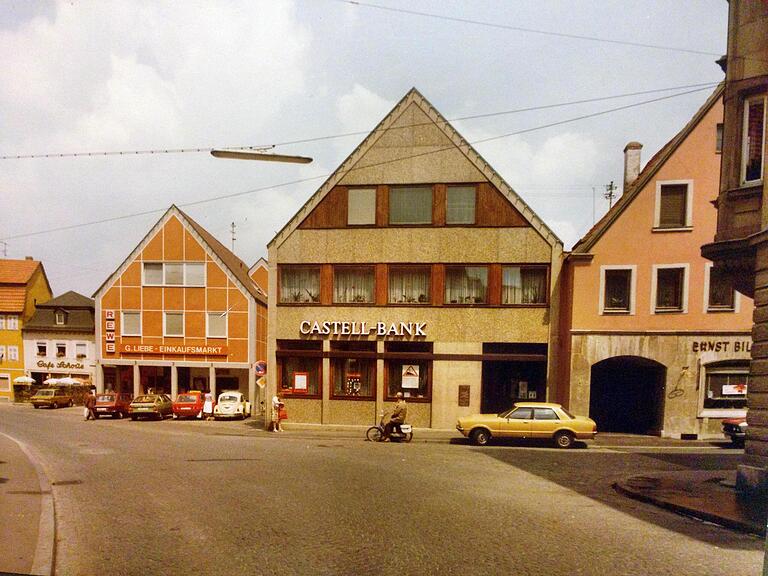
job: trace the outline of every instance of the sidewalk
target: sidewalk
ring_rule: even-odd
[[[735,489],[736,472],[727,470],[713,471],[695,471],[691,470],[632,477],[614,484],[614,488],[620,493],[632,498],[653,504],[672,511],[704,520],[730,528],[763,536],[766,530],[766,519],[768,512],[768,503],[759,499],[741,500]]]
[[[53,558],[54,526],[53,503],[50,486],[32,456],[23,446],[4,434],[0,433],[0,550],[5,551],[0,557],[0,573],[51,574]]]

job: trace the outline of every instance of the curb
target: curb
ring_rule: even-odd
[[[766,527],[753,524],[753,523],[723,516],[715,514],[702,510],[672,502],[664,499],[653,497],[636,490],[626,487],[620,482],[614,482],[611,487],[616,491],[624,496],[643,502],[683,515],[706,521],[720,526],[763,537],[766,533]]]
[[[7,434],[0,432],[5,437],[17,444],[34,468],[39,482],[41,495],[41,505],[38,529],[38,536],[33,563],[31,569],[31,574],[43,576],[49,576],[53,575],[55,556],[55,539],[56,535],[55,508],[51,484],[39,460],[27,445]]]

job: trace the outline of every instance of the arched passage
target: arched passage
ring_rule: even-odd
[[[659,435],[663,427],[664,391],[666,376],[666,367],[660,363],[640,357],[628,356],[620,356],[601,361],[593,365],[591,371],[590,396],[590,417],[596,421],[599,431]]]

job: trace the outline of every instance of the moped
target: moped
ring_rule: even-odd
[[[380,420],[378,425],[371,426],[366,433],[366,437],[369,441],[376,442],[386,441],[387,437],[385,430],[385,426],[389,419],[389,414],[382,412],[380,415]],[[393,429],[392,433],[388,436],[390,441],[395,442],[410,442],[413,437],[412,425],[403,423],[404,424],[396,424]]]

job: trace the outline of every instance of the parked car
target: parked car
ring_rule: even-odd
[[[72,396],[67,392],[60,389],[48,388],[39,390],[31,397],[30,401],[35,409],[44,406],[51,408],[57,408],[66,406],[71,407],[74,403]]]
[[[726,419],[722,421],[722,429],[725,436],[729,437],[733,445],[737,447],[743,447],[745,442],[747,429],[748,425],[747,424],[746,418],[735,418],[731,419]]]
[[[244,419],[250,415],[250,402],[246,401],[242,393],[237,391],[225,391],[219,395],[218,400],[214,408],[214,419],[227,418],[235,418]]]
[[[204,393],[200,391],[189,391],[178,395],[172,406],[173,414],[174,418],[196,418],[201,416],[203,411],[205,398]]]
[[[588,417],[572,415],[559,404],[538,402],[522,402],[516,404],[509,410],[496,414],[477,414],[459,419],[456,427],[465,437],[469,437],[475,445],[486,445],[493,437],[509,438],[553,439],[558,447],[563,448],[571,447],[576,439],[593,439],[597,432],[596,423]]]
[[[107,392],[96,396],[96,407],[95,405],[96,418],[108,415],[112,417],[121,419],[129,414],[132,398],[131,394],[125,393]]]
[[[172,399],[166,394],[144,394],[136,397],[131,403],[129,409],[130,415],[132,420],[136,420],[143,416],[161,419],[172,414]]]

